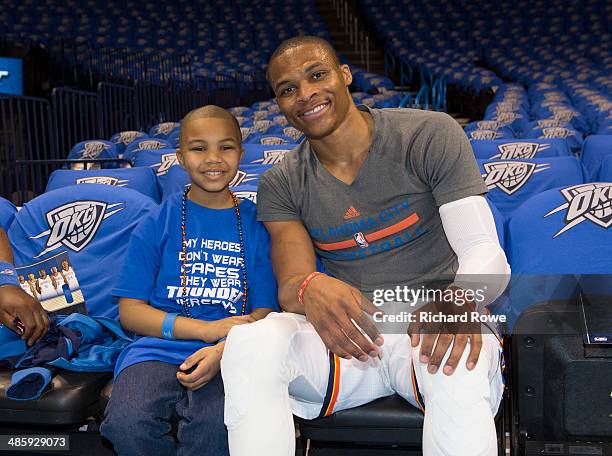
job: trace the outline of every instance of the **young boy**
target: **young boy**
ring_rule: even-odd
[[[140,336],[119,356],[115,371],[115,384],[100,432],[113,443],[118,455],[180,455],[220,456],[228,454],[227,433],[223,423],[224,391],[219,371],[225,336],[233,326],[253,322],[278,309],[276,284],[270,262],[269,237],[263,225],[256,221],[255,205],[247,200],[237,200],[227,187],[237,172],[243,152],[239,125],[230,113],[216,106],[205,106],[189,113],[182,121],[177,159],[190,176],[191,185],[170,198],[143,220],[132,236],[126,262],[114,292],[119,298],[119,310],[122,326]],[[177,444],[170,433],[173,416],[178,417]]]

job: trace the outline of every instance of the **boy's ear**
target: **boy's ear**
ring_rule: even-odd
[[[183,158],[182,154],[180,150],[180,147],[176,148],[176,153],[177,159],[179,163],[179,164],[183,169],[184,167]]]

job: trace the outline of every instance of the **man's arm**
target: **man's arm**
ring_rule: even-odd
[[[502,294],[508,283],[510,276],[510,269],[503,250],[499,244],[491,210],[483,196],[471,196],[440,206],[440,214],[445,234],[458,259],[459,266],[454,284],[449,287],[463,299],[465,289],[484,291],[481,295],[485,299],[476,305],[481,309]],[[469,340],[470,344],[469,353],[466,363],[468,370],[473,369],[478,360],[482,344],[482,337],[479,324],[463,324],[447,325],[447,331],[428,330],[426,324],[413,324],[409,330],[413,347],[418,346],[420,339],[420,331],[424,330],[420,351],[420,361],[429,365],[428,369],[431,374],[436,372],[448,348],[452,345],[451,352],[445,364],[444,373],[450,375],[454,372]],[[451,303],[451,309],[445,309],[452,313],[467,313],[469,309]],[[445,310],[434,306],[438,310]]]
[[[16,283],[0,286],[0,322],[4,324],[14,331],[18,331],[14,324],[15,319],[19,318],[25,327],[21,336],[24,341],[25,339],[30,346],[46,333],[49,323],[49,318],[39,302],[29,295]],[[13,260],[13,253],[6,233],[0,227],[0,262],[8,264],[7,270],[11,270],[14,275]]]
[[[382,337],[366,313],[372,314],[378,310],[355,288],[339,280],[323,274],[312,279],[305,291],[303,299],[304,305],[300,304],[297,297],[299,289],[306,278],[316,270],[316,261],[312,241],[302,223],[297,221],[264,222],[271,238],[271,255],[274,272],[277,280],[279,301],[282,309],[286,311],[303,314],[313,326],[327,347],[339,356],[348,359],[352,357],[365,361],[371,356],[378,356],[379,352],[377,345],[382,345],[383,341]],[[369,341],[360,331],[356,324],[370,337]]]

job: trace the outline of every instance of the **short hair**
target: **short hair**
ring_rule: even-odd
[[[321,47],[330,54],[334,63],[338,66],[340,65],[340,61],[336,52],[332,45],[326,40],[317,36],[307,36],[298,36],[290,38],[284,41],[278,46],[269,59],[266,75],[267,80],[269,81],[269,68],[273,61],[288,50],[309,44],[313,44]]]
[[[190,121],[205,118],[218,118],[227,120],[233,123],[236,130],[237,138],[239,144],[242,144],[242,133],[238,121],[230,112],[225,109],[215,105],[207,105],[205,106],[196,108],[185,115],[181,122],[181,127],[179,135],[179,142],[183,142],[183,130],[182,126],[186,125]]]

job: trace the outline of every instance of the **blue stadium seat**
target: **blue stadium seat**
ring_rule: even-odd
[[[17,210],[13,203],[4,198],[0,197],[0,228],[4,229],[4,231],[7,231],[14,217],[17,212]]]
[[[142,168],[123,168],[103,170],[57,170],[53,172],[49,178],[45,192],[68,186],[80,184],[99,184],[130,188],[136,190],[157,202],[161,201],[156,178],[154,170],[140,167]]]
[[[294,144],[294,139],[290,137],[283,134],[259,134],[255,133],[250,135],[246,141],[246,143],[251,144],[274,145],[281,145]]]
[[[161,139],[147,138],[138,138],[131,143],[125,150],[123,158],[128,160],[132,163],[134,163],[136,157],[140,151],[148,150],[167,149],[171,148],[171,145],[166,141]]]
[[[117,318],[118,309],[110,293],[126,251],[130,234],[143,216],[155,206],[154,201],[137,191],[125,188],[94,184],[60,188],[41,195],[25,204],[15,217],[8,232],[13,249],[16,266],[30,264],[67,250],[85,297],[87,310],[90,315]]]
[[[612,224],[612,183],[586,183],[546,191],[531,198],[514,212],[507,225],[507,237],[506,250],[513,276],[509,290],[510,299],[509,326],[513,326],[520,314],[529,307],[543,301],[575,299],[577,289],[577,274],[612,274],[608,243],[612,243],[608,230]]]
[[[496,130],[474,130],[465,132],[468,137],[471,141],[480,141],[487,140],[489,141],[494,140],[505,139],[509,139],[514,137],[513,133],[508,129],[504,131]]]
[[[554,188],[585,183],[584,171],[580,162],[575,157],[551,157],[538,159],[522,160],[477,160],[479,167],[488,190],[487,196],[495,205],[505,218],[510,218],[513,212],[527,200],[538,193]]]
[[[180,123],[176,122],[165,122],[154,125],[149,131],[149,136],[154,138],[163,139],[167,139],[169,135],[180,128]]]
[[[248,144],[243,144],[244,152],[241,162],[242,165],[270,164],[271,165],[281,162],[285,154],[297,146],[292,144],[273,146],[257,144]]]
[[[148,137],[146,133],[138,131],[122,131],[112,136],[109,141],[113,142],[115,144],[117,151],[118,158],[122,158],[126,148],[130,143],[136,139]]]
[[[67,158],[70,159],[93,159],[116,158],[118,157],[115,144],[109,141],[101,140],[88,140],[77,143],[71,150]],[[71,169],[99,169],[101,165],[94,163],[87,164],[73,164]]]
[[[597,176],[596,181],[601,182],[612,182],[612,155],[605,157],[601,163]]]
[[[471,142],[472,147],[476,158],[488,160],[493,159],[523,159],[570,156],[571,154],[569,146],[566,141],[559,139],[540,140],[530,139],[515,139],[513,140],[476,140]]]
[[[159,185],[162,195],[162,201],[169,197],[169,196],[182,190],[189,182],[189,177],[186,171],[180,166],[171,166],[162,180],[158,180]]]
[[[581,157],[581,160],[585,167],[591,180],[595,180],[601,164],[606,157],[612,156],[612,135],[590,135],[584,140]]]

